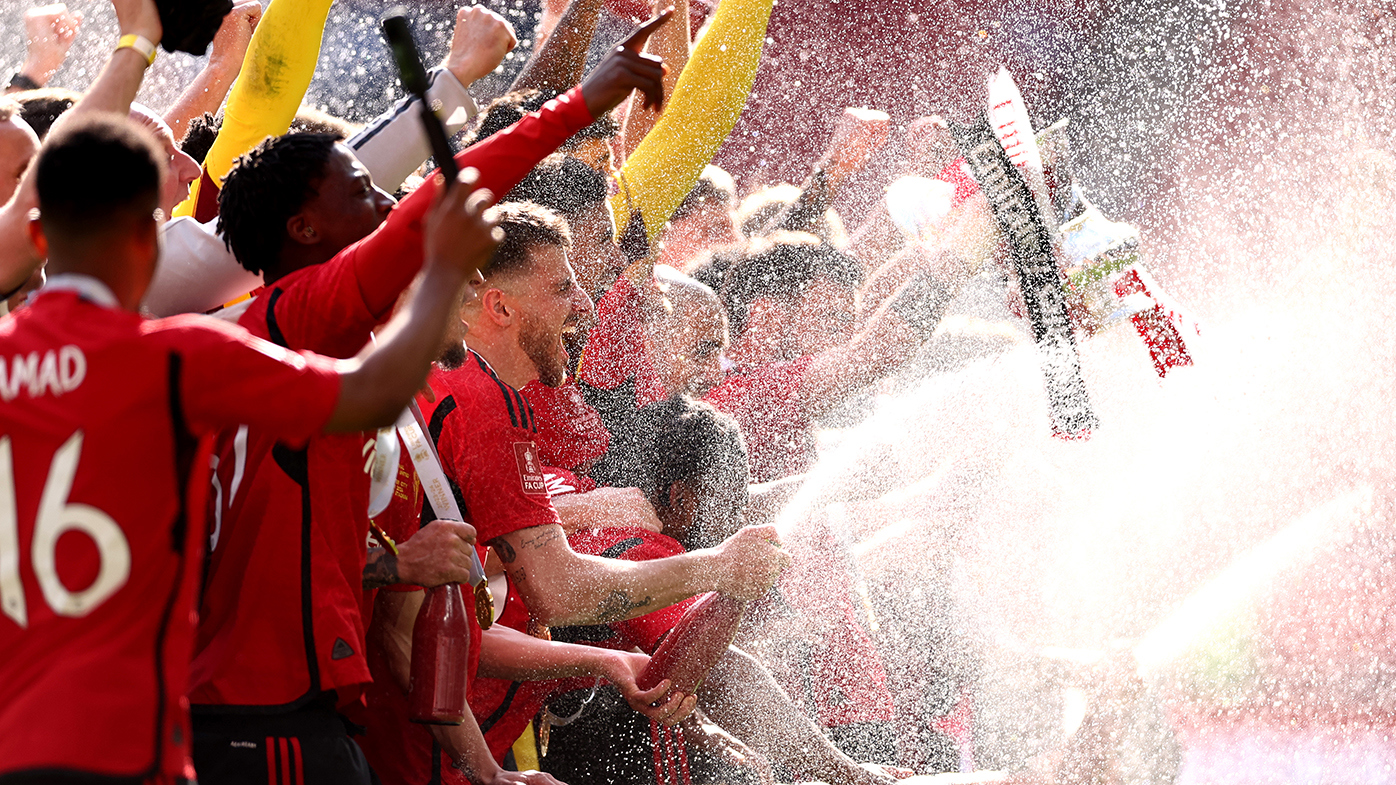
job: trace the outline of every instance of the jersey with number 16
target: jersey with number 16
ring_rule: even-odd
[[[204,538],[201,494],[208,484],[208,438],[217,429],[255,422],[293,442],[305,440],[326,424],[338,397],[338,378],[328,360],[285,351],[230,326],[197,316],[150,321],[118,308],[109,290],[93,278],[65,276],[25,309],[0,321],[0,782],[19,772],[81,773],[159,781],[191,776],[186,692],[193,631],[193,602]]]

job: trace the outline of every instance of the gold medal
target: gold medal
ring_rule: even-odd
[[[483,580],[474,587],[475,607],[476,618],[482,630],[489,630],[494,620],[494,604],[493,597],[488,585],[488,580]]]

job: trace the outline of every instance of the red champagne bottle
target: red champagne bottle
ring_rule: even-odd
[[[433,588],[428,588],[414,626],[409,695],[409,718],[414,722],[429,724],[458,725],[464,720],[467,710],[467,667],[471,633],[470,622],[461,586],[454,582]]]
[[[666,678],[672,681],[673,689],[685,693],[693,693],[725,652],[735,636],[743,616],[747,603],[715,592],[704,596],[690,607],[670,631],[636,682],[641,690],[650,690]]]

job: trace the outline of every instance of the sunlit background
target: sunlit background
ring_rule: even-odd
[[[921,114],[965,117],[983,107],[985,78],[1001,63],[1013,71],[1038,127],[1068,117],[1073,166],[1086,193],[1112,218],[1141,225],[1149,267],[1202,330],[1187,341],[1197,363],[1159,379],[1129,323],[1080,342],[1086,383],[1102,425],[1087,442],[1052,438],[1036,357],[1025,328],[1004,309],[996,274],[988,274],[960,298],[924,361],[887,384],[824,434],[822,460],[781,520],[795,541],[811,521],[826,523],[854,554],[866,592],[868,617],[908,722],[935,688],[971,691],[978,707],[975,765],[1001,768],[1051,748],[1099,695],[1100,652],[1133,650],[1149,693],[1129,703],[1118,779],[1129,782],[1396,783],[1396,626],[1390,619],[1396,592],[1395,350],[1391,314],[1396,289],[1393,10],[1379,2],[1300,3],[1295,0],[957,3],[931,0],[786,0],[777,4],[749,109],[718,157],[745,192],[781,179],[799,183],[846,104],[886,110],[897,129]],[[345,0],[334,5],[309,103],[356,121],[365,121],[400,96],[374,22],[383,3]],[[117,36],[109,6],[100,0],[71,0],[87,17],[68,62],[51,83],[80,89],[90,81]],[[898,134],[839,205],[850,223],[880,197],[902,151]],[[173,54],[157,61],[141,99],[164,107],[199,66],[197,58]],[[449,40],[452,3],[420,1],[415,25],[427,56],[439,57]],[[488,3],[515,23],[522,45],[500,69],[496,90],[527,57],[538,8],[530,0]],[[22,2],[0,0],[0,64],[11,70],[22,60]],[[599,39],[618,38],[628,23],[610,16]]]

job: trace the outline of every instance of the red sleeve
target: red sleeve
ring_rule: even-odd
[[[649,654],[653,654],[666,634],[673,628],[688,609],[700,597],[693,597],[639,617],[612,623],[612,628],[630,644]],[[685,553],[684,549],[668,537],[660,539],[646,532],[643,543],[625,550],[618,558],[631,561],[644,561],[664,558]]]
[[[359,281],[351,263],[338,256],[326,262],[297,271],[275,283],[267,297],[267,333],[291,348],[311,351],[334,358],[347,359],[356,355],[368,341],[371,330],[382,321],[362,296]]]
[[[671,538],[642,529],[626,528],[611,528],[580,531],[569,536],[569,544],[578,553],[632,561],[645,561],[664,558],[685,553],[684,549]],[[622,638],[626,646],[633,646],[652,654],[662,640],[697,598],[691,598],[637,618],[611,623],[610,628]]]
[[[307,353],[295,353],[253,336],[241,328],[204,317],[184,316],[147,322],[148,331],[163,333],[180,355],[180,402],[187,427],[198,436],[243,424],[265,429],[291,445],[299,445],[321,431],[334,412],[340,389],[340,379],[330,359]]]
[[[519,428],[489,422],[472,422],[458,409],[446,417],[437,446],[444,472],[456,482],[464,501],[464,511],[477,531],[477,541],[482,544],[521,529],[561,523],[550,501],[536,445],[530,440],[524,440]]]
[[[547,490],[550,497],[576,493],[586,493],[596,489],[598,485],[588,477],[578,475],[568,470],[555,467],[544,467],[543,472]]]
[[[582,97],[579,86],[549,101],[538,111],[527,115],[516,124],[457,154],[456,160],[461,169],[473,167],[480,171],[480,184],[498,198],[509,192],[543,159],[550,155],[568,138],[594,121]],[[418,272],[423,261],[423,220],[435,197],[434,179],[429,175],[425,183],[398,205],[375,232],[340,253],[352,260],[364,300],[380,319],[386,317],[400,293]]]

